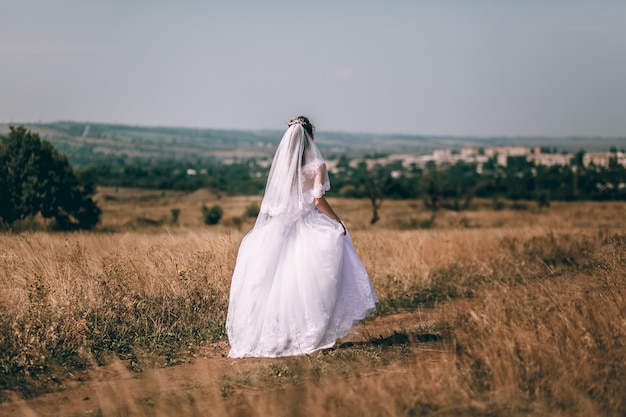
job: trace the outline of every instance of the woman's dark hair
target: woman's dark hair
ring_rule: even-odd
[[[306,116],[299,116],[298,117],[291,119],[291,121],[287,124],[290,126],[297,123],[302,125],[305,130],[311,137],[312,138],[314,137],[314,133],[315,127]]]

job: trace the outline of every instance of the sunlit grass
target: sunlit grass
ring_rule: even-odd
[[[491,211],[485,207],[464,213],[476,226],[461,226],[449,220],[461,214],[443,212],[432,229],[397,230],[397,219],[422,215],[416,202],[388,202],[388,222],[370,226],[367,202],[344,200],[332,201],[350,228],[356,248],[370,274],[381,302],[374,316],[357,328],[357,332],[333,349],[298,358],[234,361],[223,357],[227,351],[224,326],[230,280],[238,247],[247,227],[202,226],[199,207],[197,223],[141,228],[120,226],[142,209],[137,199],[112,202],[121,213],[119,231],[71,234],[38,232],[0,235],[0,389],[8,390],[0,398],[8,399],[11,390],[28,397],[59,388],[100,368],[120,363],[146,383],[142,396],[118,391],[98,408],[100,415],[345,415],[621,415],[626,389],[626,273],[626,235],[618,215],[626,206],[618,203],[570,203],[535,212]],[[183,389],[164,392],[150,381],[154,369],[188,362],[185,372],[195,372],[193,362],[204,356],[222,368]],[[221,198],[227,216],[242,215],[251,198]],[[196,202],[171,201],[181,207],[181,218]],[[103,229],[114,227],[113,220],[106,220]],[[104,208],[111,215],[113,205]]]

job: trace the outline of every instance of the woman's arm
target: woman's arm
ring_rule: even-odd
[[[347,232],[345,226],[338,216],[334,211],[323,195],[318,198],[314,198],[314,203],[318,210],[330,218],[336,221],[342,225],[344,232],[345,236]]]

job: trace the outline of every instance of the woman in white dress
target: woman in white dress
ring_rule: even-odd
[[[231,348],[229,357],[276,357],[302,355],[333,346],[338,338],[345,336],[353,325],[375,309],[377,298],[368,275],[357,255],[344,225],[325,199],[324,194],[330,187],[325,162],[313,140],[314,127],[306,117],[300,116],[291,121],[276,151],[269,174],[259,215],[253,228],[244,238],[241,243],[232,279],[226,328]]]

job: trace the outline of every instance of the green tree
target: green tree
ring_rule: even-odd
[[[429,221],[429,225],[434,225],[437,213],[441,209],[443,201],[445,197],[445,179],[443,173],[439,172],[435,166],[428,166],[420,180],[420,185],[423,195],[423,200],[425,207],[431,211],[431,217]]]
[[[536,199],[539,209],[550,207],[550,196],[548,191],[543,190],[536,193]]]
[[[387,180],[390,176],[387,168],[381,165],[377,164],[370,169],[368,169],[365,161],[359,162],[358,171],[360,179],[360,187],[364,190],[364,194],[369,200],[372,206],[372,217],[370,220],[370,224],[374,224],[380,220],[379,211],[384,199],[387,185]]]
[[[476,165],[464,162],[458,162],[447,169],[445,177],[446,189],[444,193],[450,201],[442,205],[457,211],[467,210],[476,194],[478,189],[483,185],[479,183],[479,176],[476,172]]]
[[[101,211],[92,198],[95,188],[93,179],[83,175],[77,175],[72,168],[66,156],[59,152],[49,142],[40,139],[39,135],[28,130],[24,126],[11,127],[7,136],[0,136],[0,219],[5,223],[11,225],[19,220],[40,214],[45,218],[54,218],[56,228],[64,230],[77,229],[90,229],[99,222]]]

